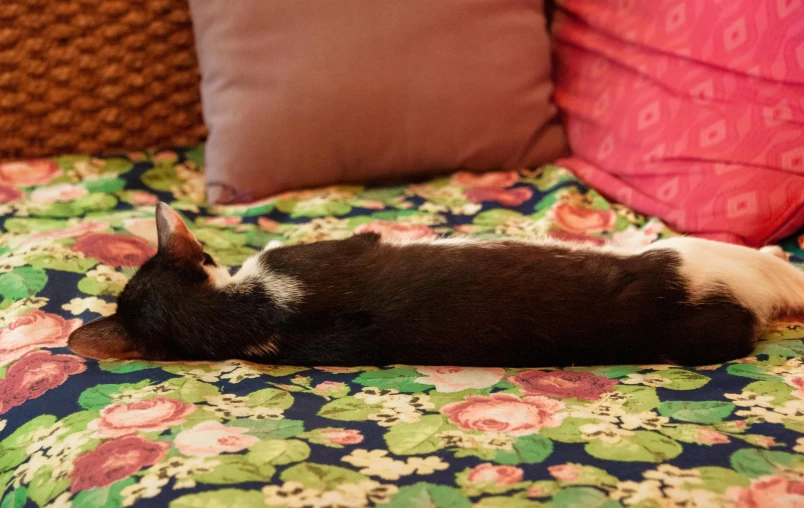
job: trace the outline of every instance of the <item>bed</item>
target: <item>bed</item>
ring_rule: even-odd
[[[161,363],[85,360],[66,349],[67,335],[82,323],[113,312],[115,297],[139,265],[155,252],[154,204],[161,199],[180,211],[212,255],[223,265],[236,266],[271,240],[291,244],[350,236],[355,231],[376,231],[389,238],[412,239],[438,235],[529,238],[541,236],[598,244],[641,245],[675,234],[658,221],[608,202],[559,166],[480,175],[457,173],[427,181],[392,187],[340,186],[286,193],[255,204],[203,207],[203,148],[194,147],[102,157],[73,156],[0,164],[0,490],[3,508],[31,506],[77,507],[168,506],[172,508],[278,506],[510,507],[545,506],[791,506],[804,500],[804,320],[789,318],[776,324],[763,338],[752,356],[728,364],[691,368],[657,365],[548,369],[418,367],[402,365],[349,368],[256,365],[240,361],[217,363]],[[795,263],[804,263],[800,242],[794,236],[781,243]]]

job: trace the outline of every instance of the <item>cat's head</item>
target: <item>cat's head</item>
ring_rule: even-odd
[[[80,355],[92,358],[142,359],[165,360],[188,357],[188,346],[177,339],[174,326],[190,324],[202,309],[203,302],[213,299],[217,287],[229,280],[230,276],[226,268],[218,266],[191,232],[178,213],[165,203],[159,203],[156,208],[156,219],[158,235],[158,252],[143,265],[129,281],[119,297],[115,314],[96,320],[74,331],[68,341],[69,348]]]

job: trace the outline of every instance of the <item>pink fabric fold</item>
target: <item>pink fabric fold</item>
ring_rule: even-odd
[[[557,69],[556,100],[563,112],[573,156],[559,162],[608,196],[646,214],[657,215],[679,231],[735,243],[760,246],[793,233],[804,224],[804,3],[800,0],[670,0],[646,2],[631,0],[562,0],[554,24]]]

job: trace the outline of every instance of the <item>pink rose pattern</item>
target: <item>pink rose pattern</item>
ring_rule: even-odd
[[[63,171],[52,160],[41,159],[22,162],[10,162],[0,163],[0,183],[16,187],[28,187],[46,184],[55,178],[62,175]]]
[[[5,413],[29,400],[35,399],[64,383],[70,375],[77,374],[86,370],[85,362],[83,358],[73,355],[54,355],[45,350],[28,352],[10,366],[5,373],[5,378],[0,381],[0,415]]]
[[[260,441],[258,437],[246,434],[249,428],[226,426],[216,421],[206,421],[180,433],[175,437],[174,445],[183,455],[199,457],[210,457],[219,455],[223,453],[235,453],[246,449]]]
[[[44,203],[65,202],[74,201],[89,193],[84,186],[68,184],[59,184],[47,187],[41,187],[32,192],[30,196],[31,200],[37,202]]]
[[[450,422],[465,430],[502,433],[511,436],[523,436],[538,433],[542,427],[558,427],[568,414],[558,412],[566,407],[564,403],[544,397],[528,397],[520,398],[513,395],[502,393],[495,393],[488,396],[468,396],[464,401],[450,403],[442,407],[440,412],[448,416]]]
[[[509,171],[507,172],[491,172],[481,173],[459,172],[454,175],[451,180],[453,184],[461,186],[482,188],[495,187],[501,188],[509,187],[518,182],[520,178],[518,172]]]
[[[144,467],[152,465],[164,458],[166,450],[170,447],[170,443],[149,441],[141,436],[128,436],[102,442],[95,450],[89,451],[76,458],[73,465],[73,470],[69,475],[72,481],[70,488],[71,492],[75,492],[108,486],[119,480],[127,478]]]
[[[36,310],[32,310],[13,320],[4,328],[0,330],[0,366],[4,365],[30,351],[40,348],[48,348],[65,347],[70,333],[82,324],[82,319],[65,319],[58,315]]]
[[[618,384],[618,380],[599,376],[586,372],[529,370],[508,379],[514,384],[520,387],[526,395],[546,395],[558,398],[577,398],[587,400],[598,400],[604,393],[612,391],[612,387]]]
[[[575,482],[579,480],[583,472],[583,468],[575,464],[562,464],[548,467],[548,471],[556,480],[564,482]]]
[[[329,396],[338,394],[342,392],[348,391],[348,387],[342,382],[325,381],[318,384],[313,387],[313,390],[320,395]]]
[[[72,250],[97,259],[102,263],[116,267],[139,267],[152,256],[156,254],[156,248],[140,237],[91,232],[80,236],[71,248]]]
[[[488,201],[495,202],[508,207],[516,207],[522,204],[533,196],[532,190],[526,187],[520,187],[511,189],[507,189],[500,187],[474,187],[465,191],[465,196],[474,203],[480,203]]]
[[[713,445],[714,444],[725,444],[730,442],[730,438],[722,433],[715,430],[709,429],[700,429],[696,432],[695,437],[696,441],[700,443]]]
[[[164,397],[157,397],[152,399],[134,402],[113,404],[103,409],[99,418],[89,423],[88,428],[96,431],[97,436],[106,437],[114,437],[129,434],[140,431],[147,432],[162,431],[185,422],[185,417],[196,410],[195,405]]]
[[[469,187],[464,191],[465,197],[473,203],[493,202],[506,207],[517,207],[532,198],[534,194],[530,187],[521,187],[509,188],[519,181],[519,176],[516,172],[476,173],[460,172],[453,175],[452,184]]]
[[[328,443],[336,445],[352,445],[361,443],[364,439],[364,437],[360,431],[352,429],[327,429],[322,431],[323,436]]]
[[[610,210],[593,210],[582,208],[563,202],[559,202],[552,210],[555,223],[560,229],[566,232],[576,234],[583,234],[605,232],[613,231],[616,220],[616,213]]]
[[[749,487],[729,487],[726,493],[726,498],[733,503],[732,506],[751,508],[804,507],[804,482],[797,478],[791,479],[784,476],[770,475],[752,479]]]
[[[153,206],[157,204],[159,200],[157,196],[151,193],[143,191],[133,191],[130,196],[131,203],[137,206]]]
[[[4,204],[11,203],[17,201],[23,197],[23,192],[13,186],[0,184],[0,204]]]
[[[511,369],[438,366],[349,367],[259,366],[244,362],[204,363],[99,362],[78,357],[65,348],[70,331],[98,314],[79,310],[89,297],[114,302],[114,296],[86,294],[85,273],[94,269],[97,277],[129,276],[155,249],[152,207],[157,200],[180,202],[213,256],[232,266],[270,241],[295,244],[373,231],[390,241],[412,241],[455,234],[526,237],[538,232],[566,241],[639,247],[670,233],[661,223],[608,204],[569,175],[552,169],[476,174],[463,172],[414,186],[367,189],[355,186],[299,191],[253,204],[194,209],[187,191],[204,185],[187,179],[200,152],[172,151],[140,154],[135,170],[81,181],[82,171],[98,171],[104,159],[57,165],[44,161],[0,166],[0,389],[0,481],[0,497],[18,505],[210,506],[233,499],[279,499],[272,487],[296,497],[284,505],[410,505],[420,500],[459,505],[536,502],[551,505],[593,504],[598,505],[798,506],[803,496],[800,456],[804,451],[804,366],[799,360],[804,317],[789,316],[772,328],[773,341],[762,343],[756,355],[708,370],[662,366],[614,366],[594,368]],[[155,165],[175,170],[175,180],[158,182],[141,176]],[[802,263],[803,231],[782,246]],[[72,207],[86,211],[79,218],[58,216]],[[84,188],[96,194],[76,198]],[[303,479],[301,492],[292,481]]]
[[[467,475],[467,480],[471,483],[484,483],[489,482],[499,487],[514,484],[523,480],[524,472],[520,467],[495,465],[488,463],[484,463],[473,468]]]
[[[785,379],[786,383],[796,389],[792,394],[800,399],[804,399],[804,374],[799,376],[793,376]]]

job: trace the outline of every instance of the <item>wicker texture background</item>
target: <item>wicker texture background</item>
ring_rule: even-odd
[[[30,158],[69,153],[97,153],[121,150],[138,150],[150,147],[195,144],[205,137],[206,131],[202,123],[199,90],[199,75],[188,8],[185,0],[1,0],[0,5],[0,160]]]

